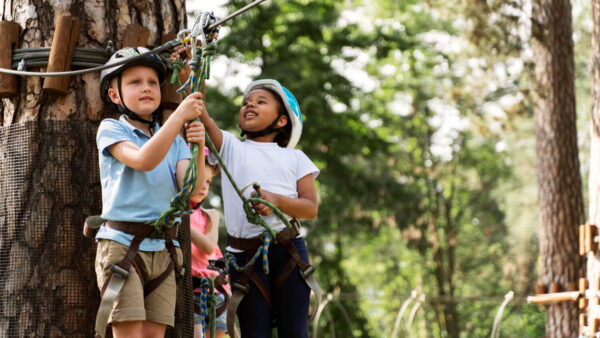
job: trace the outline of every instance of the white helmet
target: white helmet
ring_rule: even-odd
[[[100,76],[100,95],[104,102],[111,103],[107,93],[111,79],[121,73],[127,68],[135,66],[147,66],[155,69],[158,75],[160,84],[165,80],[167,73],[166,66],[157,54],[150,54],[130,62],[125,63],[118,66],[102,70]],[[146,47],[127,47],[116,51],[106,63],[107,65],[116,63],[140,55],[149,51]]]
[[[244,98],[253,90],[266,88],[271,90],[278,94],[282,101],[287,111],[292,124],[292,129],[289,141],[285,148],[294,148],[300,139],[303,125],[301,113],[298,102],[291,92],[280,84],[277,80],[271,79],[262,79],[254,81],[248,85],[244,91]]]

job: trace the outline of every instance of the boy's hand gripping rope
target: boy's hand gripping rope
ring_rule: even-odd
[[[185,184],[182,188],[171,200],[169,209],[161,214],[156,220],[154,225],[156,230],[161,234],[163,227],[172,227],[179,216],[189,214],[193,211],[189,206],[189,199],[197,184],[197,159],[199,147],[196,143],[190,143],[191,159],[185,173],[183,181]],[[206,53],[202,53],[198,55],[195,62],[191,62],[190,65],[192,70],[189,78],[182,88],[189,84],[193,84],[190,89],[192,93],[200,89],[197,84],[210,77],[210,67],[201,65],[206,62],[210,62],[210,55],[213,55],[216,48],[214,40],[209,43],[213,45]],[[202,25],[207,25],[212,21],[208,19],[197,20],[190,34],[190,42],[192,46],[192,57],[196,56],[196,39],[193,32],[198,31],[197,25],[199,21],[202,21]],[[205,11],[200,18],[205,18],[209,16],[216,20],[213,15]],[[188,39],[183,36],[188,31],[181,31],[178,37],[184,41]],[[171,81],[178,77],[179,70],[174,67],[174,73]],[[216,30],[209,35],[216,37]],[[199,77],[196,81],[196,76],[200,67]],[[197,116],[193,121],[201,121]],[[204,36],[203,26],[200,30]],[[207,56],[205,60],[201,59],[205,55]]]

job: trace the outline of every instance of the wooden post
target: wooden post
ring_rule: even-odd
[[[70,16],[62,16],[57,19],[55,32],[53,38],[48,64],[47,72],[56,72],[67,71],[71,69],[71,62],[76,43],[78,39],[80,27],[80,22],[77,18]],[[63,77],[48,77],[44,79],[43,91],[58,95],[66,95],[68,90],[70,78],[68,75]]]
[[[587,279],[585,278],[580,278],[579,281],[579,292],[581,297],[579,299],[579,306],[578,306],[581,311],[584,311],[587,307],[588,305],[587,300],[585,297],[585,292],[588,288],[589,283]]]
[[[0,67],[2,68],[11,69],[12,50],[19,47],[20,35],[21,28],[18,23],[10,21],[0,21]],[[19,88],[17,75],[0,74],[0,97],[5,98],[18,96]]]
[[[597,232],[596,230],[596,226],[591,224],[586,224],[585,229],[585,241],[586,253],[589,252],[595,252],[596,244],[594,241],[594,238]]]
[[[137,24],[130,24],[126,27],[122,43],[122,48],[129,47],[147,46],[147,44],[150,32],[148,28]]]
[[[572,291],[568,292],[556,292],[544,294],[541,294],[533,296],[527,296],[527,302],[533,304],[548,304],[561,302],[568,301],[576,301],[579,297],[579,291]]]

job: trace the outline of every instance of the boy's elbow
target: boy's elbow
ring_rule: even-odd
[[[156,167],[147,165],[143,165],[138,168],[137,169],[137,170],[147,172],[151,171]]]
[[[155,163],[152,161],[144,161],[140,160],[135,163],[136,167],[135,169],[141,171],[147,172],[151,171],[157,167],[160,162],[159,163]]]

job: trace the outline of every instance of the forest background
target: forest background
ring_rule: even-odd
[[[502,323],[503,336],[538,337],[544,335],[545,308],[527,304],[524,297],[533,294],[539,268],[537,188],[532,94],[531,9],[527,2],[515,1],[368,1],[299,0],[295,1],[270,1],[236,18],[222,29],[207,91],[208,110],[222,127],[237,132],[235,116],[241,102],[241,90],[254,78],[277,78],[298,97],[306,124],[299,146],[322,170],[317,182],[320,199],[319,219],[304,224],[312,261],[318,268],[318,279],[331,300],[319,323],[319,330],[333,336],[390,336],[394,328],[414,336],[448,336],[477,337],[490,335],[495,314],[506,293],[513,290],[516,295],[506,309]],[[577,0],[572,2],[579,157],[584,188],[588,185],[591,94],[591,3]],[[218,17],[244,6],[246,1],[215,2],[187,1],[187,8],[191,18],[203,10],[215,10]],[[406,328],[409,310],[397,324],[398,310],[414,291],[426,297],[410,329]],[[218,183],[209,202],[219,208]]]

